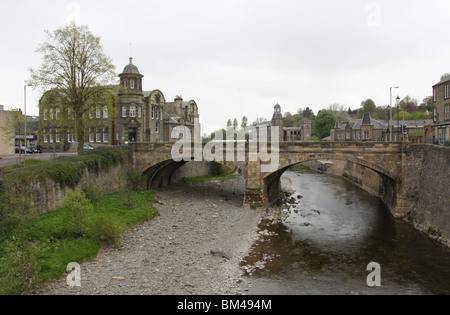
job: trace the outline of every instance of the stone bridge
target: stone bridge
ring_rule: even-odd
[[[252,143],[243,143],[223,144],[223,150],[213,150],[214,157],[207,159],[237,167],[246,180],[246,186],[243,204],[252,207],[261,207],[268,204],[279,196],[281,189],[280,178],[285,171],[293,165],[313,160],[332,161],[340,160],[360,165],[379,174],[383,184],[381,195],[383,200],[395,217],[404,217],[409,209],[410,199],[405,192],[405,170],[407,156],[404,143],[366,142],[322,142],[318,143],[300,142],[286,142],[280,143],[277,150],[276,146],[272,149],[269,142],[267,151],[257,152],[251,147]],[[172,151],[173,143],[135,143],[130,146],[133,154],[133,168],[145,175],[148,189],[162,187],[172,183],[172,175],[180,167],[189,161],[202,160],[205,156],[202,152],[210,150],[205,143],[192,146],[184,151],[184,159],[180,161],[172,159]],[[264,157],[268,155],[277,156],[278,162],[268,171],[263,168],[271,163]]]

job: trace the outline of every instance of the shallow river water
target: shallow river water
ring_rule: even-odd
[[[241,265],[248,270],[247,276],[252,285],[248,294],[450,294],[450,251],[429,238],[404,221],[395,220],[381,201],[340,177],[318,174],[309,174],[288,172],[282,177],[283,188],[294,191],[291,195],[299,201],[291,207],[286,222],[274,224],[262,222],[260,228],[266,230],[262,239],[254,244],[251,252]],[[367,271],[367,265],[375,261],[380,267],[381,286],[368,287],[367,278],[373,269]]]

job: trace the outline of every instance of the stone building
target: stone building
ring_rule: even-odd
[[[386,138],[386,133],[388,129],[388,125],[387,122],[383,122],[372,118],[371,117],[370,113],[364,113],[363,118],[343,123],[336,121],[335,127],[331,131],[331,141],[384,141]]]
[[[270,140],[271,128],[279,128],[279,142],[298,141],[305,141],[311,137],[312,127],[312,122],[308,119],[304,118],[300,123],[300,126],[296,127],[283,127],[283,117],[280,104],[276,104],[274,107],[274,113],[271,121],[263,122],[255,127],[260,128],[264,127],[268,129],[268,136]]]
[[[3,128],[0,128],[0,155],[13,155],[15,152],[14,141],[14,126],[10,124],[11,118],[10,112],[4,109],[4,105],[0,105],[0,126]]]
[[[434,114],[434,118],[435,126],[431,129],[433,130],[431,135],[426,135],[426,136],[431,144],[430,139],[434,139],[433,143],[437,144],[442,145],[448,140],[450,140],[450,76],[447,76],[433,86]]]
[[[120,79],[121,91],[119,94],[119,101],[116,106],[117,112],[115,132],[115,143],[134,142],[170,142],[178,140],[178,137],[172,138],[172,131],[180,126],[185,126],[190,129],[192,138],[200,135],[200,127],[198,123],[198,106],[194,100],[184,101],[181,96],[176,96],[173,102],[168,102],[162,92],[157,89],[149,91],[143,91],[142,78],[144,77],[133,63],[132,58],[130,58],[129,63],[119,75]],[[197,131],[197,135],[193,131]]]
[[[109,112],[107,106],[100,104],[89,114],[85,139],[85,143],[90,143],[96,145],[120,145],[135,142],[167,142],[179,140],[172,137],[172,131],[181,126],[186,126],[192,131],[192,138],[200,136],[198,106],[194,100],[184,101],[181,96],[177,96],[173,102],[167,102],[163,93],[157,89],[146,92],[143,88],[143,75],[133,63],[132,57],[119,75],[120,83],[117,94],[118,100],[115,106],[115,115]],[[46,147],[55,147],[59,150],[67,150],[71,147],[76,147],[77,143],[73,128],[69,125],[62,128],[58,122],[60,115],[65,115],[70,117],[70,113],[62,112],[61,105],[57,100],[52,100],[53,106],[40,106],[41,128],[41,143]],[[46,92],[41,99],[40,103],[52,93]]]

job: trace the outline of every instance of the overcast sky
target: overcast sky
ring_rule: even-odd
[[[89,27],[93,34],[101,37],[104,52],[112,58],[118,74],[126,65],[131,52],[134,63],[143,75],[143,90],[160,89],[170,102],[179,94],[186,100],[194,99],[198,105],[204,133],[225,126],[227,120],[247,116],[251,122],[260,117],[271,118],[275,103],[282,105],[282,111],[294,113],[300,108],[311,107],[315,113],[335,102],[354,109],[360,108],[360,102],[371,97],[378,106],[389,104],[389,86],[399,86],[394,95],[402,98],[407,95],[420,100],[432,94],[432,87],[444,72],[450,72],[450,0],[444,0],[313,0],[197,0],[97,1],[26,0],[0,1],[0,103],[7,108],[24,108],[24,80],[29,78],[28,68],[39,66],[41,56],[34,51],[45,39],[45,30],[54,30],[73,20]],[[27,114],[38,114],[39,91],[27,88]]]

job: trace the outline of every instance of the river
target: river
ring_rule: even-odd
[[[298,201],[291,206],[286,221],[274,224],[264,220],[259,227],[264,231],[264,237],[254,244],[250,253],[240,265],[247,270],[246,277],[251,284],[248,294],[281,294],[285,295],[298,294],[450,294],[450,251],[429,238],[404,221],[394,219],[381,201],[343,178],[321,174],[286,172],[282,178],[283,189],[289,189]],[[381,285],[369,287],[366,280],[373,269],[367,271],[367,265],[373,261],[379,264]]]

